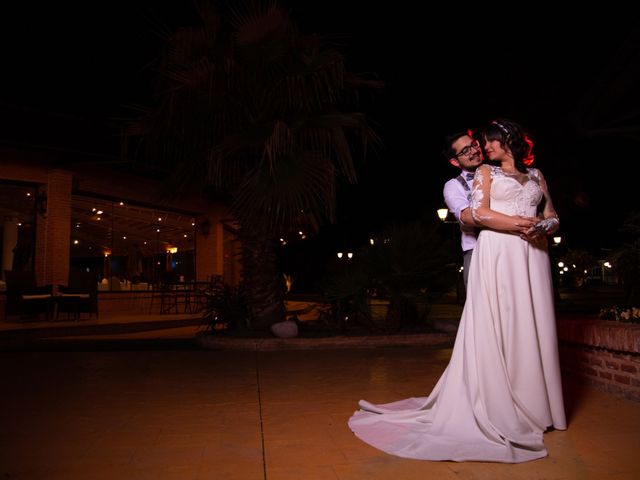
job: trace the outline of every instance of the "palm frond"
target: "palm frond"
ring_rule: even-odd
[[[126,132],[130,138],[139,139],[135,149],[161,169],[171,173],[169,190],[176,193],[215,188],[236,196],[234,209],[242,219],[261,230],[292,225],[302,208],[316,221],[333,219],[336,173],[351,182],[357,182],[353,140],[360,142],[359,154],[366,153],[369,145],[378,145],[380,140],[361,113],[352,110],[350,103],[357,88],[379,88],[379,83],[369,81],[347,71],[343,54],[325,44],[319,36],[298,33],[290,14],[276,2],[247,0],[233,5],[228,17],[207,2],[196,3],[202,22],[194,26],[181,28],[169,37],[159,70],[158,104],[138,117]]]

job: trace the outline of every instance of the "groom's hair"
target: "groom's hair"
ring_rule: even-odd
[[[443,144],[442,153],[443,157],[448,161],[452,158],[454,158],[457,152],[455,150],[452,146],[454,142],[463,136],[469,136],[473,139],[473,133],[470,129],[463,131],[459,131],[445,136]]]

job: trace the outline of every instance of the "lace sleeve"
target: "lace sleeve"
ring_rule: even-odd
[[[536,178],[537,178],[545,200],[543,212],[543,220],[537,223],[534,228],[543,229],[546,234],[551,234],[558,230],[560,224],[558,215],[553,205],[547,184],[545,178],[539,170],[536,170]]]
[[[482,224],[489,216],[489,204],[491,177],[490,168],[486,165],[481,165],[476,171],[473,183],[472,189],[470,206],[472,216],[475,222]]]

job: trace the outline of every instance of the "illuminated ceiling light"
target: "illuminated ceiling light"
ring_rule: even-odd
[[[77,240],[75,240],[73,241],[74,245],[80,244],[79,243],[79,241]]]
[[[564,268],[564,262],[560,261],[561,262],[558,262],[557,266],[562,268],[563,266]]]
[[[124,206],[124,202],[120,201],[122,202],[119,202],[120,207],[121,206]]]
[[[375,240],[372,238],[369,239],[371,245],[375,245]]]
[[[348,258],[351,259],[353,258],[353,254],[352,252],[348,252],[347,255]]]
[[[186,238],[189,236],[186,234],[183,235],[185,239]]]
[[[343,254],[342,252],[338,252],[337,255],[337,256],[340,260],[341,258],[342,260]]]
[[[159,228],[155,230],[157,231],[155,232],[158,232],[159,234],[160,230]]]
[[[158,217],[158,220],[159,222],[163,220],[162,219],[161,217]]]
[[[96,214],[100,215],[104,213],[102,210],[97,210]]]
[[[26,194],[27,197],[31,196],[31,194],[32,193],[28,192]]]
[[[100,221],[101,219],[101,217],[97,217],[96,220]]]
[[[96,212],[96,208],[92,208],[92,212]]]
[[[437,209],[437,214],[440,220],[443,221],[446,219],[448,213],[448,209],[446,208],[439,208],[441,209]]]
[[[128,238],[125,236],[121,237],[125,240]]]

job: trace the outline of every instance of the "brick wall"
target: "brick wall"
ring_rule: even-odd
[[[0,147],[0,178],[10,180],[38,183],[43,184],[47,182],[47,168],[38,161],[40,156],[36,153],[24,151],[12,148],[6,148]]]
[[[38,285],[50,285],[66,284],[68,279],[70,247],[72,173],[64,170],[49,169],[37,161],[27,152],[18,152],[2,149],[0,155],[9,155],[9,159],[2,157],[2,167],[0,171],[0,178],[8,180],[14,180],[38,184],[38,194],[46,195],[47,201],[47,208],[45,213],[38,212],[36,218],[36,243],[34,265]]]
[[[640,325],[608,321],[590,318],[565,318],[558,321],[558,334],[560,342],[560,353],[563,375],[576,379],[604,391],[636,401],[640,401]]]
[[[67,284],[69,274],[70,252],[71,218],[71,205],[72,173],[63,171],[55,170],[49,172],[47,186],[47,210],[45,216],[38,214],[37,220],[38,224],[36,246],[36,272],[39,283],[54,285]],[[43,228],[39,228],[42,221]]]

